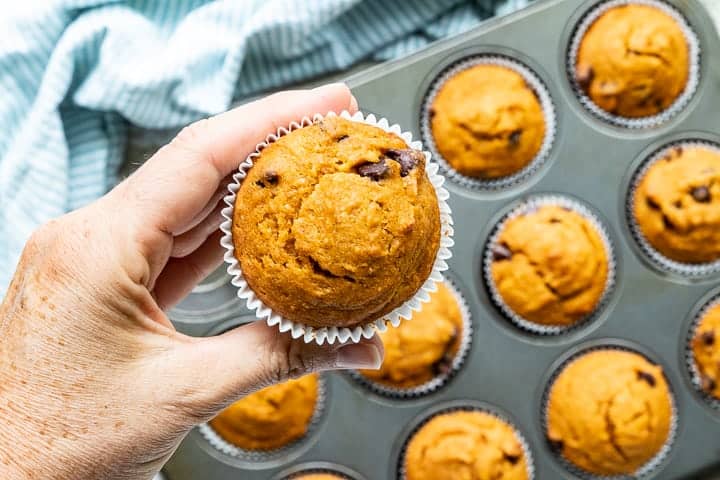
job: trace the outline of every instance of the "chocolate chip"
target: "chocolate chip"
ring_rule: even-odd
[[[681,200],[675,200],[677,201],[673,202],[673,206],[678,209],[680,209],[682,208],[682,204]]]
[[[338,143],[343,141],[350,137],[348,136],[350,135],[340,135],[336,140]]]
[[[663,99],[659,98],[656,98],[654,102],[655,106],[658,110],[662,110],[664,107],[664,103]]]
[[[591,66],[581,66],[577,68],[576,75],[576,80],[578,84],[583,90],[588,90],[594,78],[595,72]]]
[[[262,188],[265,188],[265,184],[262,180],[258,180],[254,183],[258,186]]]
[[[512,147],[516,147],[519,145],[520,139],[522,135],[522,131],[523,130],[519,129],[512,132],[509,137],[509,145]]]
[[[648,207],[654,210],[660,210],[660,205],[653,199],[649,197],[646,198],[646,203]]]
[[[279,176],[276,171],[269,170],[264,173],[264,179],[267,184],[273,185],[277,185],[277,184],[279,180]]]
[[[422,152],[412,149],[390,149],[385,152],[385,154],[388,158],[399,163],[401,168],[401,177],[407,176],[410,170],[414,169],[421,160],[424,160],[424,156]]]
[[[717,385],[716,381],[712,378],[708,376],[704,375],[703,375],[701,379],[701,388],[706,392],[711,393],[716,389]]]
[[[513,454],[506,452],[505,451],[503,455],[505,460],[506,460],[513,465],[517,464],[521,457],[521,455],[519,454]]]
[[[684,151],[682,146],[677,146],[673,149],[676,156],[678,156],[682,155],[683,151]]]
[[[374,181],[378,181],[386,175],[389,169],[384,158],[381,158],[377,163],[369,162],[362,164],[357,167],[357,172],[360,176],[369,178]]]
[[[492,246],[491,251],[493,256],[493,260],[496,261],[508,260],[508,259],[512,258],[512,252],[505,243],[500,243]]]
[[[666,214],[662,216],[663,223],[666,229],[673,230],[675,229],[675,226]]]
[[[655,377],[651,374],[647,372],[639,370],[638,372],[637,370],[637,376],[638,380],[640,380],[644,381],[650,385],[651,387],[655,387],[656,385],[656,381]]]
[[[430,119],[434,118],[436,114],[436,110],[434,108],[430,108],[428,112],[428,114]]]
[[[562,220],[558,218],[554,217],[549,220],[549,221],[551,224],[562,223]]]
[[[704,186],[700,186],[692,189],[691,194],[696,201],[700,203],[708,203],[711,197],[710,192],[708,187]]]
[[[558,452],[563,450],[564,444],[563,440],[559,439],[556,439],[548,438],[548,442],[550,447],[552,450]]]
[[[703,332],[700,336],[700,338],[702,342],[705,346],[712,346],[715,342],[715,335],[714,331],[710,330],[710,331]]]

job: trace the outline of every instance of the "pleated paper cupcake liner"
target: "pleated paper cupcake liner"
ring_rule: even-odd
[[[514,208],[500,220],[494,229],[487,243],[483,258],[483,270],[486,286],[494,303],[505,317],[514,325],[525,331],[540,335],[557,335],[571,332],[589,324],[599,316],[608,303],[616,282],[616,263],[615,250],[606,228],[594,212],[578,201],[561,195],[543,194],[530,197]],[[591,223],[601,238],[608,260],[608,269],[605,287],[593,311],[585,317],[570,325],[565,326],[545,325],[528,320],[519,315],[506,303],[494,282],[492,274],[493,256],[493,248],[498,245],[498,240],[508,221],[545,206],[558,206],[576,212]]]
[[[514,186],[523,182],[536,173],[548,158],[555,139],[557,127],[556,111],[553,100],[547,88],[539,76],[523,63],[508,56],[495,54],[477,54],[456,62],[443,71],[433,82],[424,99],[421,110],[420,127],[423,141],[439,164],[444,175],[453,182],[459,185],[470,189],[483,191],[495,191]],[[507,68],[521,75],[527,84],[537,96],[544,115],[546,130],[542,145],[535,157],[523,168],[514,174],[494,179],[482,179],[464,175],[453,168],[450,164],[440,153],[435,143],[432,131],[430,110],[437,94],[446,82],[460,72],[478,65],[495,65]]]
[[[594,116],[610,124],[620,127],[631,129],[642,129],[655,127],[667,122],[686,107],[695,93],[700,81],[701,49],[698,37],[688,21],[679,10],[662,0],[602,0],[596,4],[584,15],[573,33],[567,56],[567,72],[570,83],[581,104]],[[685,89],[669,107],[655,115],[635,118],[624,117],[610,113],[596,105],[583,89],[576,78],[576,68],[578,52],[582,41],[585,35],[594,22],[610,9],[628,4],[645,5],[657,8],[667,14],[674,19],[683,31],[688,45],[690,62],[688,79]]]
[[[462,320],[462,329],[458,351],[454,356],[447,372],[439,374],[429,381],[423,384],[414,387],[406,388],[393,387],[370,379],[358,371],[350,371],[346,373],[351,379],[364,388],[378,395],[390,398],[403,400],[419,398],[436,392],[449,383],[452,378],[460,371],[469,353],[471,347],[473,330],[471,314],[467,303],[460,290],[452,280],[445,277],[444,282],[454,297],[460,309]]]
[[[227,441],[208,423],[201,424],[197,427],[202,436],[213,448],[222,453],[239,460],[250,463],[264,463],[287,459],[318,432],[327,410],[328,395],[327,381],[322,374],[318,374],[318,394],[315,409],[304,436],[280,448],[268,450],[250,450],[241,448]]]
[[[652,165],[666,157],[669,152],[678,148],[688,148],[699,147],[713,150],[720,154],[720,145],[706,140],[679,140],[665,145],[653,153],[641,165],[633,175],[629,189],[626,205],[626,214],[631,234],[642,251],[651,262],[662,271],[691,278],[703,277],[720,272],[720,260],[712,262],[698,264],[678,262],[667,257],[654,248],[644,236],[635,216],[634,207],[638,185]]]
[[[528,480],[535,480],[535,468],[533,454],[528,442],[523,434],[512,420],[504,413],[494,406],[473,400],[458,400],[434,406],[434,407],[420,415],[419,419],[415,421],[410,431],[406,434],[405,439],[400,451],[397,468],[397,480],[407,480],[406,471],[405,460],[408,444],[421,428],[434,418],[440,415],[456,412],[476,411],[485,413],[491,415],[509,425],[513,430],[515,435],[522,447],[527,466],[527,476]]]
[[[693,386],[696,390],[699,396],[715,411],[720,413],[720,399],[709,393],[703,387],[702,376],[693,353],[693,344],[700,322],[710,310],[720,305],[720,294],[717,294],[704,304],[693,318],[687,333],[687,337],[685,341],[685,363]]]
[[[671,423],[667,439],[664,445],[653,458],[647,462],[631,475],[622,475],[606,476],[593,474],[578,467],[566,458],[554,448],[549,447],[559,462],[566,470],[582,480],[647,480],[659,472],[660,468],[672,449],[677,435],[678,427],[678,413],[675,395],[672,385],[666,375],[663,372],[670,393],[671,411]],[[617,350],[641,355],[653,364],[658,364],[655,360],[649,357],[644,353],[630,347],[608,343],[608,344],[589,347],[583,349],[570,356],[555,369],[547,384],[542,398],[541,419],[543,433],[547,436],[548,426],[548,415],[549,399],[552,388],[561,373],[574,361],[587,354],[597,351]]]
[[[254,312],[258,319],[266,321],[269,326],[277,326],[281,332],[289,332],[294,339],[302,338],[306,343],[329,344],[351,342],[358,342],[363,338],[371,338],[378,331],[384,331],[388,325],[397,326],[401,320],[409,318],[413,312],[420,309],[421,303],[429,301],[429,293],[433,291],[437,282],[442,281],[441,273],[448,268],[447,260],[452,256],[450,249],[453,245],[453,224],[450,207],[447,202],[450,193],[443,187],[445,179],[439,172],[438,164],[431,162],[431,154],[423,150],[426,160],[426,173],[435,190],[439,206],[441,227],[440,244],[431,273],[413,297],[388,314],[367,324],[354,327],[330,327],[318,328],[305,325],[283,317],[266,305],[248,285],[235,254],[235,249],[232,237],[232,222],[236,196],[243,180],[262,150],[282,136],[336,114],[331,112],[326,115],[315,115],[312,119],[305,117],[299,122],[293,122],[286,128],[279,128],[277,132],[269,135],[240,165],[238,171],[234,174],[232,183],[228,187],[229,193],[224,200],[227,206],[222,212],[224,220],[220,227],[223,234],[221,245],[227,250],[224,256],[225,262],[229,264],[228,271],[232,278],[231,283],[238,288],[238,296],[246,300],[248,309]],[[366,116],[361,112],[353,114],[343,111],[339,117],[374,126],[401,137],[410,148],[422,151],[423,147],[420,141],[413,141],[411,133],[402,131],[398,124],[390,125],[386,118],[377,119],[373,114]]]

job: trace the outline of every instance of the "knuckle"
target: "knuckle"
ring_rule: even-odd
[[[299,377],[314,370],[315,365],[312,356],[305,355],[302,347],[296,342],[278,339],[270,353],[267,372],[267,383],[274,384],[282,382],[290,379]]]

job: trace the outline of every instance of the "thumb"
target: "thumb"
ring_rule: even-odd
[[[378,336],[356,343],[321,345],[293,339],[289,334],[279,332],[276,327],[269,327],[264,321],[257,321],[237,328],[215,337],[204,338],[194,342],[183,344],[175,351],[175,372],[185,371],[182,389],[186,399],[193,404],[186,405],[187,411],[202,422],[213,416],[220,410],[239,398],[271,384],[277,383],[312,372],[348,369],[379,369],[384,355],[382,343]]]

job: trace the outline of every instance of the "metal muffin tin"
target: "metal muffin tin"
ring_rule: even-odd
[[[720,42],[709,15],[697,0],[669,0],[684,14],[699,37],[702,54],[700,85],[686,108],[668,122],[652,129],[628,130],[605,123],[583,108],[573,91],[566,72],[566,53],[574,26],[598,0],[544,0],[507,17],[494,19],[460,36],[444,40],[406,58],[361,72],[347,80],[364,111],[385,117],[420,136],[420,117],[424,96],[436,75],[454,62],[476,54],[499,54],[520,60],[543,79],[556,105],[558,133],[550,156],[537,173],[522,183],[500,191],[478,191],[447,181],[455,222],[455,242],[449,275],[467,300],[473,318],[474,342],[464,367],[448,385],[431,395],[413,400],[390,400],[368,392],[341,373],[329,375],[330,399],[322,431],[294,458],[249,468],[210,448],[199,433],[193,430],[164,469],[171,480],[210,479],[272,479],[301,463],[332,462],[357,472],[361,480],[396,479],[398,460],[408,426],[439,404],[460,400],[487,403],[507,413],[532,448],[536,479],[575,478],[550,451],[540,422],[543,394],[557,362],[583,345],[622,344],[660,359],[676,397],[679,422],[675,443],[663,465],[650,476],[656,479],[711,478],[720,461],[720,413],[709,406],[694,388],[684,358],[689,320],[700,301],[716,290],[720,275],[692,279],[658,270],[637,245],[629,230],[625,205],[631,176],[647,155],[666,143],[686,138],[718,141],[720,132],[720,65],[712,57],[720,52]],[[515,328],[498,310],[488,296],[482,273],[483,250],[496,221],[514,204],[530,194],[562,194],[582,200],[600,214],[616,248],[617,282],[606,307],[594,321],[564,335],[538,336]],[[179,329],[193,335],[206,335],[226,319],[250,314],[238,302],[217,317],[196,312],[190,319],[172,315]],[[232,287],[228,283],[199,296],[214,294],[222,300]]]

